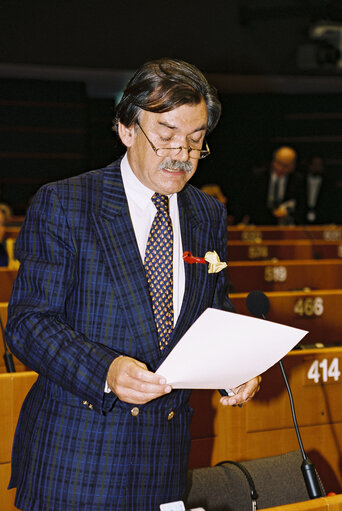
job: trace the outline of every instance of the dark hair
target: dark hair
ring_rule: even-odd
[[[199,104],[203,97],[208,110],[208,132],[212,131],[217,124],[221,113],[221,105],[214,87],[210,86],[203,74],[194,66],[186,62],[176,59],[163,58],[145,63],[138,69],[125,88],[122,98],[116,109],[116,115],[113,129],[117,129],[118,121],[128,127],[137,121],[141,110],[159,113],[167,112],[185,104]]]

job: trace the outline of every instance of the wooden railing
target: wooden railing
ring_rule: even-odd
[[[327,491],[340,492],[342,488],[341,468],[342,464],[342,347],[338,346],[342,341],[342,279],[341,240],[342,227],[310,228],[312,238],[308,239],[306,228],[251,228],[230,230],[229,254],[235,250],[236,260],[228,260],[228,273],[231,283],[231,298],[237,313],[249,315],[245,302],[248,291],[255,289],[264,290],[270,301],[269,320],[308,330],[308,334],[301,343],[301,349],[290,352],[283,360],[291,385],[304,444],[308,455],[315,464]],[[280,454],[299,448],[292,422],[288,398],[278,365],[264,373],[261,389],[254,399],[242,407],[224,408],[219,404],[220,397],[217,391],[199,390],[193,392],[191,403],[195,410],[192,426],[192,444],[189,467],[207,466],[226,459],[237,461]],[[10,472],[10,455],[13,435],[21,404],[36,376],[14,357],[17,373],[6,374],[3,359],[3,346],[0,342],[0,396],[3,403],[0,425],[0,497],[5,511],[13,511],[13,491],[6,491]],[[0,313],[4,325],[7,318],[7,305],[17,271],[0,268]],[[295,510],[340,509],[342,497],[338,496],[274,509]],[[268,251],[263,260],[249,259],[248,254],[259,248]],[[321,250],[322,259],[314,259],[314,250]],[[251,234],[259,231],[263,234],[260,242]],[[232,241],[234,231],[240,238]],[[324,347],[311,349],[311,345]]]

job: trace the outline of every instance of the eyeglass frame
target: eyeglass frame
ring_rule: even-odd
[[[137,119],[136,123],[139,127],[149,143],[152,149],[157,155],[157,156],[161,157],[158,153],[159,150],[164,150],[169,151],[176,150],[178,149],[179,151],[176,156],[180,153],[182,149],[184,149],[189,153],[187,154],[191,157],[190,153],[192,152],[190,151],[197,151],[201,152],[199,158],[194,158],[196,157],[192,156],[193,158],[199,160],[199,159],[203,159],[210,155],[211,153],[210,149],[206,140],[204,138],[204,141],[206,148],[205,150],[193,148],[191,146],[187,147],[182,146],[176,147],[164,147],[166,148],[161,147],[157,148],[149,138],[140,124],[138,120]]]

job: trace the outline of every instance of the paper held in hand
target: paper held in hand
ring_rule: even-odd
[[[208,308],[203,313],[190,328],[159,367],[157,373],[166,378],[167,382],[175,388],[188,388],[217,389],[234,388],[256,376],[261,374],[280,360],[306,335],[307,331],[239,314]]]

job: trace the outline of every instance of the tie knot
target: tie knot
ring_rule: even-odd
[[[156,208],[159,214],[160,213],[169,214],[169,199],[167,195],[163,195],[155,192],[151,199]]]

